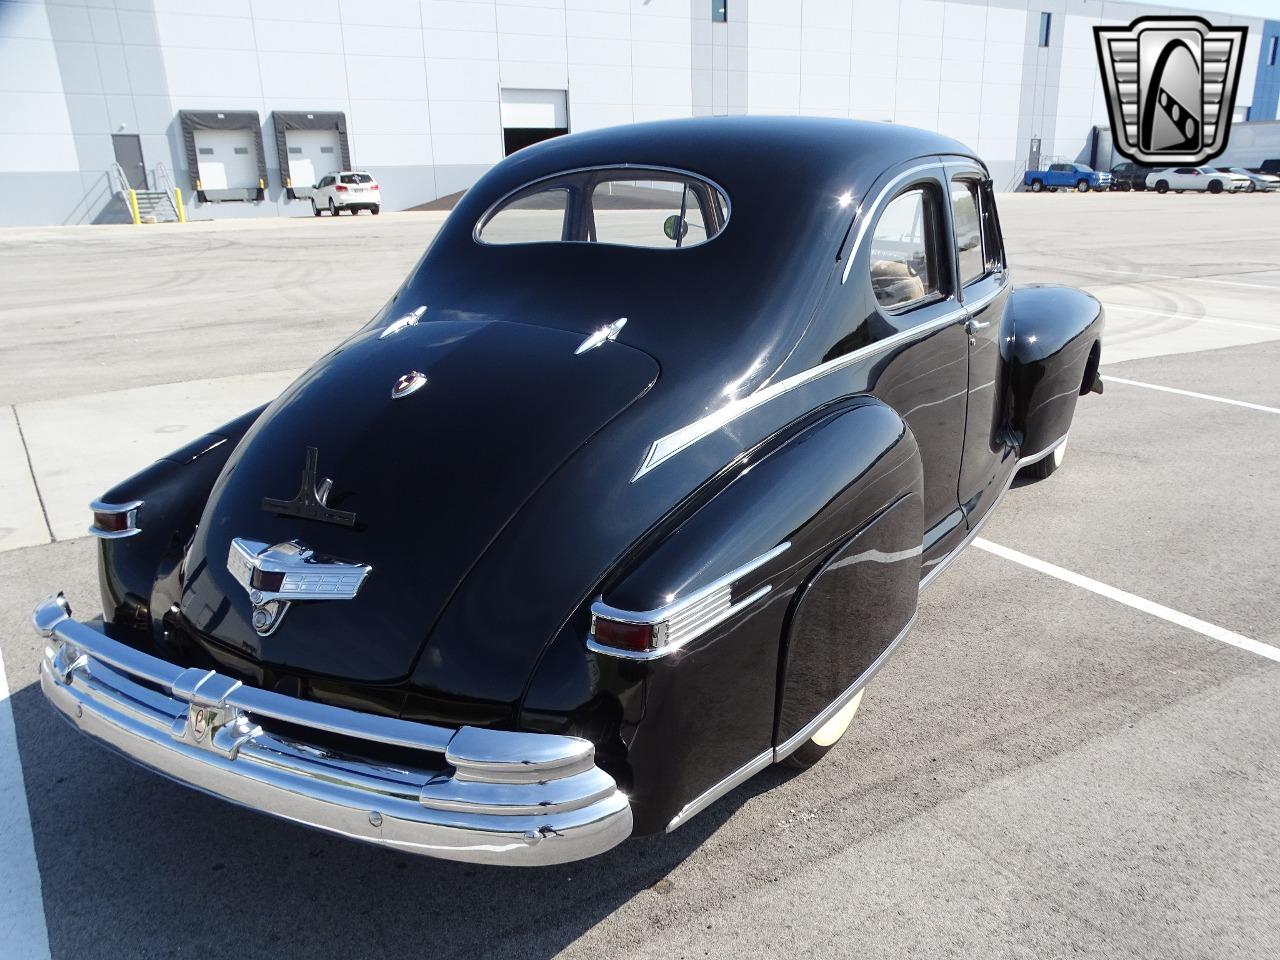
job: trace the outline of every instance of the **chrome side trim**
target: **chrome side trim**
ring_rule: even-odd
[[[1063,435],[1044,449],[1027,457],[1019,458],[996,499],[975,525],[958,545],[937,563],[935,567],[919,582],[921,591],[931,584],[937,577],[976,537],[985,523],[994,513],[1008,491],[1019,472],[1024,468],[1038,462],[1051,454],[1067,440],[1067,435]]]
[[[62,594],[44,600],[33,612],[33,624],[46,641],[40,667],[41,692],[72,726],[147,768],[230,802],[328,832],[413,853],[469,862],[530,866],[568,862],[601,853],[631,835],[633,819],[629,801],[606,772],[595,765],[594,745],[576,737],[462,727],[454,730],[314,703],[251,687],[211,670],[185,669],[116,642],[94,627],[75,621]],[[393,764],[361,757],[357,741],[337,752],[297,738],[306,735],[263,730],[268,717],[350,738],[392,744],[418,751]]]
[[[890,195],[903,181],[929,170],[943,171],[944,167],[942,161],[930,161],[910,168],[890,180],[878,193],[865,212],[860,208],[856,214],[859,221],[859,227],[853,244],[850,246],[845,268],[841,278],[841,284],[847,282],[854,260],[874,216]]]
[[[627,322],[627,317],[621,317],[615,321],[601,327],[586,337],[574,351],[574,355],[581,355],[605,343],[615,340]]]
[[[654,441],[633,478],[633,482],[691,445],[765,403],[817,379],[873,356],[907,343],[966,318],[967,310],[958,304],[955,309],[930,321],[903,331],[845,355],[826,362],[759,389],[754,393],[730,402],[720,409]]]
[[[145,501],[137,500],[114,504],[96,500],[90,503],[89,507],[92,512],[115,513],[126,513],[126,526],[124,530],[112,531],[104,530],[94,525],[88,528],[88,533],[101,539],[119,539],[133,536],[141,532],[137,524],[137,514]]]
[[[665,833],[670,833],[724,795],[759,772],[771,765],[774,761],[774,752],[771,748],[765,750],[747,763],[731,773],[686,805],[670,820],[665,829]]]
[[[774,761],[778,762],[784,759],[805,743],[829,720],[856,696],[859,691],[870,681],[896,651],[915,623],[918,612],[918,608],[912,614],[908,621],[894,639],[867,669],[838,697],[815,717],[774,750]]]
[[[713,582],[684,597],[652,610],[632,611],[611,607],[600,598],[591,605],[592,629],[587,639],[587,648],[601,654],[627,659],[649,661],[669,655],[726,620],[759,601],[771,591],[772,586],[766,583],[735,603],[732,599],[732,587],[735,582],[779,556],[791,546],[789,541],[781,544]],[[653,625],[654,649],[643,651],[631,651],[605,645],[594,640],[594,624],[597,616],[622,622]]]

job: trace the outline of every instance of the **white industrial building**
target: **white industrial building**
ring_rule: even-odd
[[[408,209],[462,191],[507,152],[548,135],[658,118],[745,113],[834,115],[907,124],[941,131],[977,148],[1002,188],[1012,186],[1037,142],[1041,156],[1110,164],[1106,115],[1091,27],[1184,10],[1094,0],[75,0],[0,0],[0,224],[93,223],[128,219],[121,189],[182,191],[189,218],[309,214],[308,188],[323,174],[349,165],[375,174],[387,209]],[[1213,23],[1249,26],[1235,117],[1274,120],[1280,90],[1274,22],[1205,13]]]

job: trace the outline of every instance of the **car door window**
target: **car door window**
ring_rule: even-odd
[[[951,206],[960,282],[962,286],[982,278],[987,272],[987,261],[984,251],[982,224],[979,213],[978,184],[975,179],[953,180],[950,189]]]
[[[940,290],[937,255],[937,211],[932,192],[918,186],[901,193],[885,207],[878,219],[871,239],[870,256],[870,271],[873,290],[878,303],[882,308],[894,311],[905,310],[937,298]]]

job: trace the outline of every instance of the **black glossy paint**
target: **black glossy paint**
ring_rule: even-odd
[[[952,256],[939,301],[902,314],[881,311],[871,290],[866,245],[854,246],[873,198],[898,173],[932,162],[982,167],[959,143],[911,128],[820,119],[716,118],[640,125],[558,138],[516,153],[467,192],[411,275],[377,317],[310,369],[248,428],[185,468],[158,466],[117,489],[151,501],[141,536],[104,547],[104,605],[122,631],[138,618],[131,596],[155,595],[137,640],[296,695],[417,719],[576,733],[595,741],[601,762],[630,790],[640,833],[659,829],[687,802],[812,718],[886,647],[914,609],[919,577],[937,566],[988,511],[1018,458],[1064,434],[1101,328],[1100,308],[1084,294],[1034,287],[1009,293],[1000,276],[982,282],[1002,291],[980,316],[989,332],[971,346],[965,325],[978,290],[958,290]],[[621,164],[685,169],[720,184],[733,204],[726,228],[711,241],[680,251],[580,243],[485,246],[472,238],[476,223],[501,198],[530,182],[572,169]],[[591,600],[644,610],[720,576],[788,539],[791,549],[735,586],[738,595],[769,582],[769,597],[667,658],[643,664],[588,652],[584,643]],[[226,571],[227,544],[235,536],[275,543],[296,538],[320,552],[374,566],[356,600],[296,604],[277,633],[261,639],[248,625],[249,599]],[[934,329],[797,386],[718,429],[638,478],[650,443],[740,397],[933,320]],[[262,499],[293,497],[308,447],[318,448],[318,475],[334,480],[327,506],[358,515],[352,528],[269,512]],[[622,316],[629,319],[617,342],[575,356],[583,337]],[[413,369],[428,376],[419,392],[393,401],[391,384]],[[899,184],[931,183],[945,197],[946,173],[939,165]],[[421,321],[381,339],[390,322],[422,306]]]

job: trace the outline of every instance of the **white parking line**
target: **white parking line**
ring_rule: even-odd
[[[19,960],[48,960],[50,953],[41,889],[41,881],[35,853],[25,787],[3,659],[0,654],[0,958]]]
[[[1237,406],[1268,413],[1280,414],[1280,408],[1272,407],[1170,387],[1105,375],[1103,379],[1104,383],[1118,383],[1220,403]]]
[[[977,537],[973,542],[973,546],[1087,590],[1205,636],[1280,663],[1280,648],[1257,641],[1140,597],[1012,549]]]
[[[1155,316],[1162,319],[1221,325],[1279,333],[1280,327],[1274,324],[1254,323],[1219,316],[1185,314],[1176,310],[1160,309],[1107,302],[1103,304],[1108,312],[1130,312]]]

